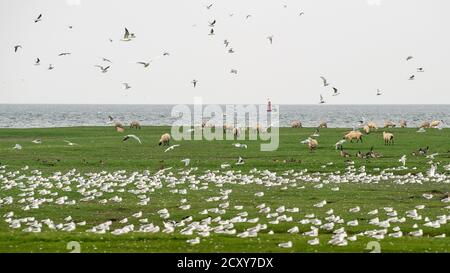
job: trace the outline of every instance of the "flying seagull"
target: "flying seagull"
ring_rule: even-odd
[[[102,59],[105,63],[106,62],[112,63],[113,62],[108,59],[103,57]]]
[[[173,145],[167,148],[164,152],[167,152],[171,150],[175,150],[173,149],[180,146],[179,144],[174,144],[176,145]]]
[[[401,162],[404,167],[406,163],[406,155],[403,155],[399,160],[399,162]]]
[[[327,81],[325,77],[321,76],[320,78],[322,79],[324,87],[328,86],[329,84]]]
[[[406,61],[408,61],[414,58],[412,57],[414,56],[408,56],[406,59]]]
[[[322,104],[326,103],[325,102],[321,94],[320,96],[320,102],[318,103]]]
[[[40,60],[41,59],[37,58],[35,64],[36,65],[40,65]]]
[[[424,68],[422,67],[418,68],[417,67],[417,72],[424,72]]]
[[[190,160],[191,159],[187,158],[180,161],[182,162],[186,165],[184,166],[188,166],[190,162]]]
[[[96,65],[94,66],[100,68],[102,73],[104,73],[108,72],[108,68],[109,70],[110,66],[105,67],[98,65]]]
[[[147,62],[137,62],[137,64],[140,64],[144,66],[144,68],[147,68],[150,64],[150,62],[145,63]]]
[[[273,39],[274,35],[271,35],[266,38],[270,41],[270,45],[271,44],[273,43]]]
[[[64,52],[62,53],[61,53],[57,56],[64,56],[69,55],[72,53]]]
[[[125,31],[123,39],[120,41],[132,41],[130,40],[136,37],[134,33],[130,33],[128,29],[126,28],[125,27]]]
[[[211,21],[213,22],[209,22],[209,27],[214,27],[216,23],[216,20]]]
[[[214,30],[215,29],[211,28],[209,35],[214,35]]]
[[[131,88],[131,86],[127,83],[123,83],[125,90],[127,90]]]
[[[78,144],[70,142],[71,141],[64,140],[64,142],[68,143],[69,146],[73,146],[78,145]]]
[[[246,19],[248,19],[253,15],[248,14],[250,15],[246,15]]]
[[[304,15],[304,12],[303,11],[299,13],[299,17],[300,16]]]
[[[40,21],[41,21],[42,17],[42,14],[38,14],[40,15],[33,21],[36,23]]]
[[[234,53],[235,51],[234,52],[233,48],[230,48],[228,51],[228,53]]]
[[[51,63],[48,68],[48,70],[53,70],[54,68],[54,67]]]
[[[141,140],[135,135],[126,135],[122,140],[123,142],[129,139],[130,138],[132,138],[136,140],[141,144],[142,144]]]
[[[235,69],[231,69],[230,73],[235,74],[237,74],[237,70]]]
[[[414,80],[415,79],[415,75],[411,75],[409,78],[409,80]]]
[[[194,80],[193,79],[191,83],[192,83],[195,89],[196,86],[198,81],[195,79]]]
[[[336,96],[340,94],[338,91],[338,89],[334,87],[332,87],[333,91],[333,96]]]
[[[210,8],[214,5],[212,4],[208,5],[207,4],[206,9],[212,9]]]
[[[170,56],[170,53],[169,52],[165,52],[164,51],[163,56]]]
[[[14,52],[17,52],[19,48],[23,48],[22,47],[21,45],[18,45],[14,46]]]
[[[226,39],[225,38],[224,43],[225,47],[228,47],[229,43],[230,42]]]
[[[379,96],[383,94],[381,92],[380,89],[377,89],[377,91],[376,95]]]

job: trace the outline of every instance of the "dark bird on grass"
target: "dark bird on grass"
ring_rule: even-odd
[[[22,47],[21,45],[18,45],[14,46],[14,52],[17,52],[19,48],[23,48]]]
[[[33,21],[36,23],[42,20],[42,14],[37,15],[39,16]]]

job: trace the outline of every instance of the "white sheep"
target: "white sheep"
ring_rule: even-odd
[[[171,138],[170,134],[166,133],[162,135],[159,142],[159,145],[164,145],[162,146],[169,145],[170,140]]]
[[[385,145],[394,144],[394,135],[391,133],[383,132],[383,137]]]

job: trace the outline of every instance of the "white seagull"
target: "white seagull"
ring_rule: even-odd
[[[129,139],[130,138],[132,138],[139,142],[141,144],[142,144],[141,140],[135,135],[126,135],[122,140],[123,142]]]
[[[175,150],[173,149],[180,146],[179,144],[174,144],[176,145],[173,145],[167,148],[164,152],[167,152],[171,150]]]

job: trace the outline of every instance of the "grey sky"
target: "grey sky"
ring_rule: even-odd
[[[311,0],[307,1],[287,0],[146,0],[78,0],[81,4],[76,6],[77,0],[1,0],[0,5],[0,31],[3,41],[0,45],[0,103],[188,103],[193,103],[193,96],[201,96],[205,103],[264,103],[269,96],[275,104],[317,104],[321,93],[329,104],[370,103],[450,103],[448,80],[450,57],[450,0]],[[331,97],[331,88],[323,89],[320,76],[324,76],[343,93],[336,97]],[[113,61],[110,71],[104,75],[94,65],[103,63],[100,57],[107,57]],[[152,60],[167,50],[172,56],[156,59],[147,70],[135,62]],[[131,42],[120,42],[125,26],[138,36]],[[217,20],[214,36],[209,36],[208,21]],[[228,54],[223,43],[226,38],[236,53]],[[123,90],[122,82],[127,82],[133,87],[127,91]],[[13,48],[17,43],[24,47],[16,54]],[[41,12],[43,20],[35,25],[34,20]],[[58,57],[58,53],[69,51],[72,56]],[[191,82],[195,77],[199,82],[197,88],[193,88]],[[273,34],[274,40],[271,46],[266,37]],[[416,73],[416,67],[424,67],[425,73]],[[41,60],[42,66],[33,65],[38,56]],[[375,96],[377,87],[382,90],[383,96]],[[416,74],[416,80],[408,81],[410,74]],[[415,56],[413,60],[405,62],[407,55]],[[231,74],[230,69],[238,69],[238,75]],[[47,69],[50,63],[56,67],[53,71]],[[208,11],[205,6],[211,3],[213,7]],[[247,14],[253,15],[250,19],[244,20]],[[301,10],[306,13],[298,17]]]

